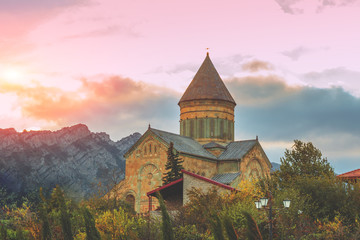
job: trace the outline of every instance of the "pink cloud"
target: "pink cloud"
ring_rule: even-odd
[[[76,91],[66,91],[56,87],[48,87],[38,84],[32,87],[15,84],[4,83],[0,85],[0,93],[13,93],[17,96],[19,106],[24,117],[52,123],[59,127],[80,123],[88,124],[96,129],[108,129],[108,132],[113,132],[117,129],[119,125],[127,126],[144,121],[141,125],[145,126],[148,121],[159,122],[158,118],[165,119],[170,116],[176,116],[178,110],[176,104],[178,99],[171,90],[160,88],[150,84],[136,82],[128,78],[124,78],[119,76],[106,76],[94,82],[84,78],[81,80],[82,86]],[[159,109],[168,113],[165,117],[159,113]]]

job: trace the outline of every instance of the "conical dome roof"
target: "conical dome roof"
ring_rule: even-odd
[[[236,104],[234,100],[226,87],[210,59],[208,52],[204,61],[190,84],[183,95],[178,104],[185,101],[200,100],[221,100],[230,102]]]

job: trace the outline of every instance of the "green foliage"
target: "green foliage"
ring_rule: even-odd
[[[0,227],[0,239],[3,240],[7,240],[8,238],[7,230],[4,224],[1,224]]]
[[[165,165],[165,171],[166,171],[163,178],[163,183],[164,185],[170,183],[179,179],[183,176],[181,170],[183,170],[182,164],[183,162],[184,161],[179,158],[179,153],[175,150],[173,146],[173,142],[170,142],[170,145],[167,152],[167,161]]]
[[[173,229],[171,225],[171,220],[166,208],[164,201],[160,193],[157,193],[157,198],[158,198],[161,211],[162,215],[162,227],[161,225],[163,236],[163,240],[174,240],[174,234]]]
[[[95,221],[97,229],[100,233],[102,239],[138,239],[139,231],[143,228],[145,224],[143,218],[139,217],[133,216],[123,208],[119,207],[119,209],[115,210],[109,210],[105,211],[97,216]]]
[[[95,222],[93,217],[89,210],[86,208],[84,208],[83,213],[84,220],[85,224],[86,234],[86,240],[101,240],[100,234],[99,233],[95,225]]]
[[[174,228],[175,239],[190,240],[202,240],[206,238],[206,235],[202,234],[198,232],[195,225],[185,225],[183,226],[178,226]]]
[[[218,215],[214,214],[212,214],[211,218],[208,220],[210,220],[210,224],[213,235],[215,240],[225,240],[224,236],[222,223]]]
[[[65,201],[64,193],[59,186],[58,187],[57,185],[52,194],[52,203],[59,208],[60,214],[60,220],[63,234],[64,240],[73,240],[73,233],[72,235],[70,216],[67,209]]]
[[[18,196],[16,196],[16,194],[9,192],[6,188],[2,187],[0,187],[0,208],[9,205],[15,205],[17,204]]]
[[[25,237],[22,229],[21,228],[17,228],[16,233],[16,240],[26,240],[26,237]]]
[[[225,230],[229,239],[230,240],[238,240],[238,236],[235,230],[230,217],[229,216],[225,216],[223,219],[223,222]]]
[[[92,209],[98,213],[102,213],[110,210],[110,211],[121,208],[125,210],[127,212],[132,215],[135,215],[136,213],[133,207],[128,202],[121,200],[113,198],[99,197],[95,196],[87,200],[82,200],[82,205],[85,205]]]
[[[247,229],[246,233],[247,237],[248,240],[261,240],[263,239],[257,224],[253,217],[248,213],[249,212],[244,211],[242,213],[245,217],[247,221]]]
[[[46,207],[45,203],[44,203],[40,205],[39,210],[39,216],[41,220],[42,224],[42,235],[41,239],[44,240],[51,240],[51,233],[49,221]]]
[[[283,157],[281,159],[281,163],[280,170],[277,174],[282,183],[286,183],[298,177],[334,177],[334,173],[333,169],[328,162],[326,158],[323,158],[320,150],[313,146],[312,142],[305,143],[299,140],[294,140],[294,144],[291,150],[287,149],[286,150]]]

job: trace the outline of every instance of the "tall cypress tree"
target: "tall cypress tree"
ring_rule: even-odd
[[[42,224],[42,240],[51,240],[51,234],[50,225],[49,223],[47,209],[45,203],[43,203],[40,205],[39,212],[39,216],[41,220]]]
[[[44,188],[40,187],[39,195],[42,200],[42,202],[39,206],[39,210],[38,208],[39,213],[39,217],[42,223],[42,235],[41,240],[51,240],[51,232],[49,220],[48,215],[49,202],[45,197],[43,193],[43,189]]]
[[[84,207],[83,214],[85,224],[86,234],[86,240],[101,240],[101,237],[95,225],[95,221],[92,215],[88,209]]]
[[[56,187],[53,192],[52,196],[54,201],[55,201],[59,208],[60,212],[60,221],[61,223],[64,240],[73,240],[72,230],[71,229],[71,225],[70,216],[67,209],[65,200],[64,193],[59,186],[56,186]]]
[[[173,142],[170,142],[170,145],[167,152],[167,161],[165,167],[166,172],[164,175],[163,179],[163,183],[164,185],[179,179],[183,176],[181,170],[183,169],[182,165],[183,161],[179,157],[179,153],[174,149]]]
[[[170,217],[165,205],[164,201],[160,193],[158,191],[157,193],[157,198],[158,198],[162,216],[162,222],[161,226],[162,232],[163,240],[174,240],[175,238],[172,226]]]

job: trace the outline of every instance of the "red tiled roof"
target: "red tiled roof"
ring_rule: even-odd
[[[235,188],[229,186],[215,181],[211,179],[195,174],[184,170],[182,170],[183,173],[199,179],[210,183],[221,187],[229,190],[235,190]]]
[[[172,182],[162,186],[151,191],[147,192],[147,196],[148,196],[154,193],[162,190],[178,183],[184,180],[183,179],[183,178],[176,180]]]
[[[236,189],[227,185],[220,183],[208,178],[192,173],[185,170],[182,170],[183,173],[191,176],[196,178],[210,183],[218,186],[232,191],[236,190]],[[149,196],[157,192],[172,186],[178,183],[183,181],[183,178],[177,180],[160,187],[148,192],[147,191],[147,196]]]
[[[357,169],[355,170],[341,174],[337,176],[338,178],[351,179],[360,179],[360,169]]]

